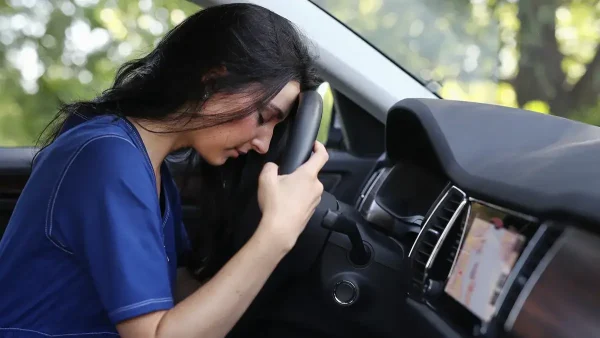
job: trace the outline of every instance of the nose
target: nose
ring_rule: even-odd
[[[268,152],[273,133],[273,128],[264,128],[251,142],[253,150],[260,154],[265,154]]]

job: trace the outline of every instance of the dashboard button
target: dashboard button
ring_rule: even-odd
[[[336,283],[334,287],[333,294],[334,299],[339,305],[346,306],[352,305],[356,300],[358,296],[358,290],[355,284],[347,280],[343,280]]]

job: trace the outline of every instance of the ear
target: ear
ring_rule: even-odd
[[[211,69],[206,73],[202,76],[202,81],[203,83],[207,83],[213,81],[218,78],[225,76],[227,73],[227,69],[224,65],[220,65]]]

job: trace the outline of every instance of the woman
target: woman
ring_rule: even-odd
[[[286,116],[292,114],[300,91],[318,85],[310,54],[294,27],[285,19],[258,6],[237,4],[209,8],[196,14],[171,31],[149,55],[121,67],[113,86],[93,101],[68,104],[61,109],[54,133],[33,161],[32,175],[18,202],[0,246],[0,336],[22,337],[61,336],[185,337],[222,337],[232,328],[283,256],[292,248],[319,201],[323,189],[316,176],[328,158],[324,147],[316,142],[313,156],[293,174],[278,177],[276,164],[263,162],[277,157],[277,146],[285,140]],[[171,152],[192,147],[200,156],[202,224],[189,227],[206,229],[203,241],[192,237],[192,242],[208,244],[208,249],[200,248],[200,272],[218,260],[216,238],[222,238],[232,223],[232,217],[250,186],[257,197],[263,216],[252,238],[207,281],[181,302],[174,304],[178,261],[191,247],[181,221],[179,195],[164,160]],[[251,163],[251,151],[258,153],[260,175],[247,172],[257,164]]]

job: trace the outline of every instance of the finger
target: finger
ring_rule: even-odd
[[[324,186],[320,180],[317,180],[317,186],[316,184],[318,196],[321,196],[323,194],[324,190]]]
[[[269,162],[264,165],[259,178],[261,180],[271,180],[276,178],[278,174],[278,167],[275,163]]]
[[[322,143],[316,141],[313,148],[313,153],[307,162],[300,167],[307,171],[316,176],[328,160],[329,156],[325,147]]]

